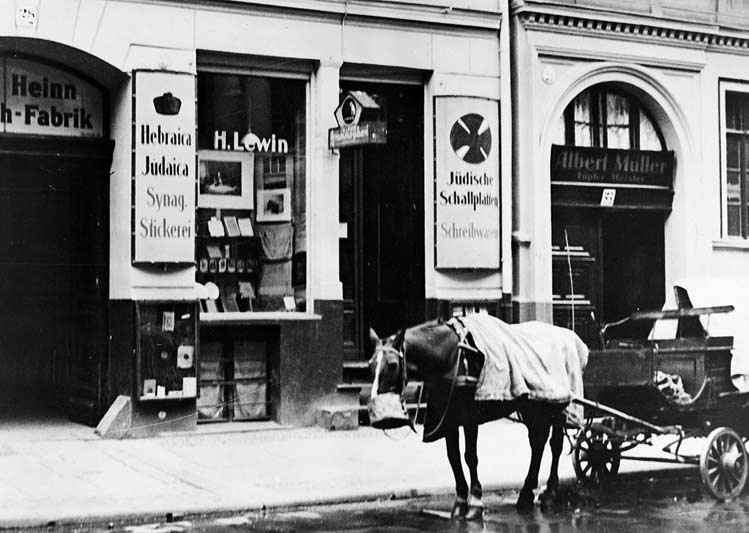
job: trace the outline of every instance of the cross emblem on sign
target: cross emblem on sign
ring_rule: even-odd
[[[450,143],[457,156],[467,163],[476,164],[481,163],[487,159],[491,150],[492,141],[491,130],[489,124],[484,117],[478,114],[472,113],[463,116],[456,121],[453,125],[450,132]]]

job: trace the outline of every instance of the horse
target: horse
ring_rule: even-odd
[[[479,357],[466,358],[461,355],[465,342],[453,325],[438,319],[402,330],[382,340],[372,328],[368,331],[373,350],[369,363],[373,376],[372,397],[402,395],[409,376],[415,374],[427,387],[427,408],[424,424],[424,442],[431,442],[445,437],[447,457],[455,479],[456,496],[451,513],[452,519],[479,520],[483,517],[482,489],[477,470],[478,463],[477,448],[478,425],[516,413],[527,428],[531,455],[528,471],[515,507],[520,513],[532,510],[544,448],[548,439],[552,455],[551,467],[546,490],[541,497],[542,510],[553,504],[559,484],[558,467],[563,445],[567,402],[551,402],[534,400],[524,397],[509,400],[475,401],[475,377],[483,365],[483,357],[474,350]],[[464,458],[470,474],[470,488],[465,478],[460,455],[459,426],[463,427],[465,446]],[[563,329],[543,323],[543,327]],[[458,367],[474,367],[466,372]],[[459,382],[468,382],[468,386],[460,386]],[[585,362],[587,362],[587,347],[585,347]]]

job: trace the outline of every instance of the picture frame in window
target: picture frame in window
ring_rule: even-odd
[[[291,203],[290,205],[291,195],[290,188],[282,189],[262,189],[257,191],[257,200],[256,221],[261,222],[291,221]]]
[[[236,209],[254,209],[254,155],[250,152],[223,151],[217,150],[199,150],[198,155],[198,207]]]

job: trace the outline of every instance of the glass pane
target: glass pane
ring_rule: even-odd
[[[614,125],[625,126],[629,126],[629,99],[621,95],[608,93],[606,98],[607,102],[607,125],[610,126]]]
[[[588,147],[592,146],[591,132],[590,125],[588,124],[575,123],[575,146],[581,146]]]
[[[652,122],[645,113],[641,111],[640,114],[640,150],[653,150],[657,151],[665,149],[662,145],[656,129]]]
[[[726,145],[727,168],[733,170],[738,170],[740,165],[739,158],[739,148],[740,136],[736,134],[727,134]]]
[[[726,92],[726,127],[729,129],[738,130],[742,130],[741,109],[741,103],[742,93],[732,92]]]
[[[629,127],[609,126],[607,129],[607,136],[608,148],[617,149],[630,149],[630,144]]]
[[[733,205],[729,204],[727,210],[727,224],[728,226],[727,230],[729,236],[741,236],[741,226],[740,205]]]
[[[265,418],[267,415],[267,387],[265,381],[239,382],[235,383],[233,406],[233,419],[250,419]]]
[[[224,397],[224,389],[223,385],[215,384],[200,384],[200,395],[197,401],[198,420],[218,420],[226,418],[226,413]]]
[[[577,122],[590,123],[590,93],[586,91],[577,96],[574,101],[574,121]]]

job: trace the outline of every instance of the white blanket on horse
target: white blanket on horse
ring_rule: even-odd
[[[460,319],[472,336],[478,350],[484,354],[485,360],[478,382],[475,396],[475,400],[510,400],[525,396],[534,400],[563,403],[569,402],[573,396],[583,397],[583,372],[587,363],[589,350],[579,337],[571,330],[536,321],[510,325],[490,315],[484,314],[473,314]],[[571,404],[567,414],[571,416],[571,423],[580,422],[582,413],[581,406]]]

